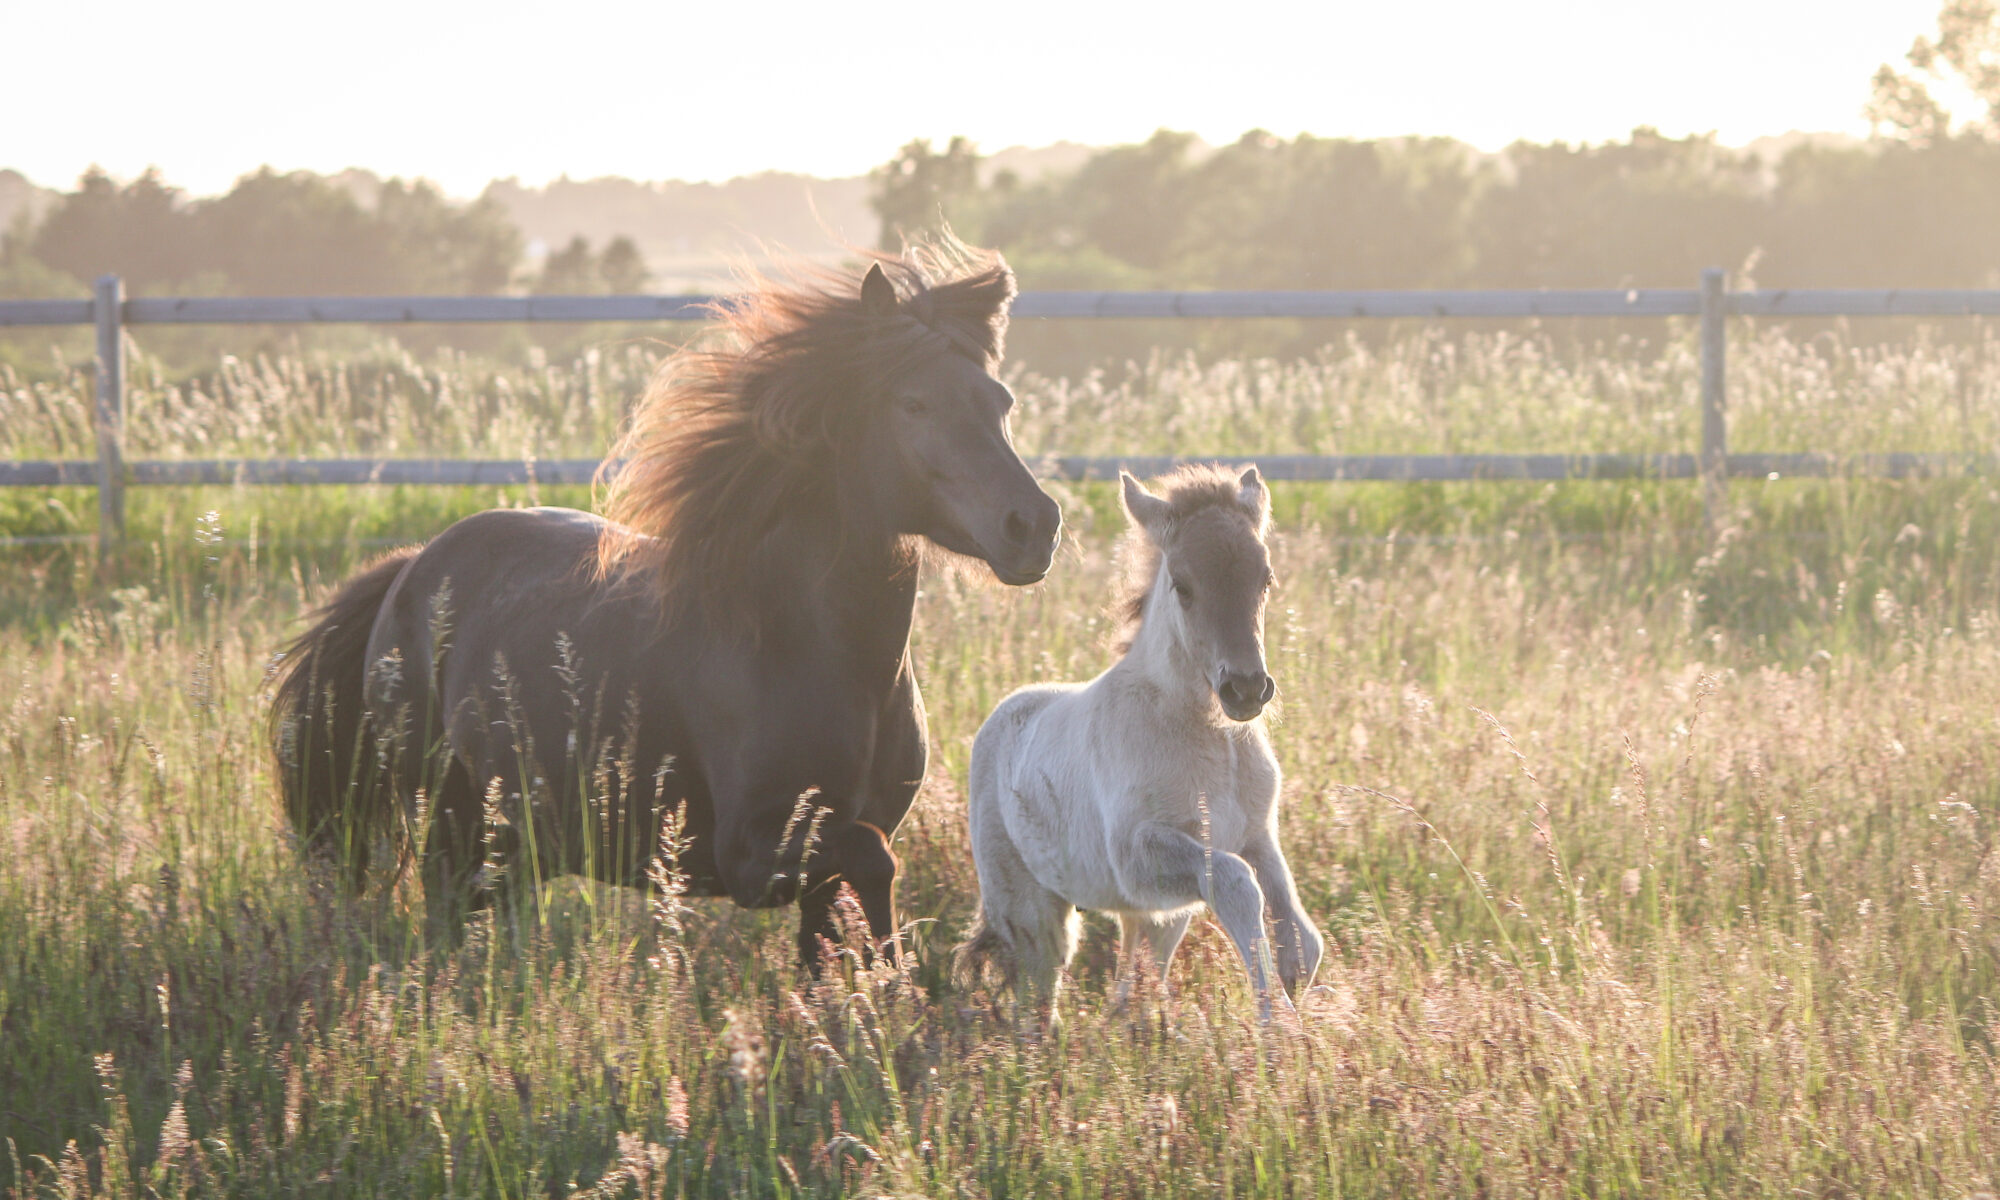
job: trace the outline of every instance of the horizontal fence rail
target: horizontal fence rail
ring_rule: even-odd
[[[1162,474],[1188,462],[1238,467],[1256,464],[1267,479],[1296,482],[1436,482],[1490,480],[1562,481],[1695,479],[1702,475],[1700,455],[1684,454],[1544,454],[1414,455],[1030,456],[1027,463],[1039,478],[1072,482],[1114,482],[1122,469],[1142,476]],[[357,486],[571,486],[592,484],[604,464],[599,460],[316,459],[222,460],[141,460],[125,464],[126,483],[143,486],[330,485]],[[2000,474],[2000,456],[1984,454],[1886,453],[1845,456],[1798,452],[1725,455],[1727,477],[1765,479],[1851,477],[1903,478]],[[98,463],[86,460],[0,463],[0,486],[97,487]],[[604,477],[618,473],[614,463]]]
[[[1272,479],[1302,481],[1378,481],[1702,479],[1705,510],[1713,527],[1725,479],[1837,476],[1905,477],[1959,473],[2000,473],[2000,459],[1990,455],[1898,454],[1728,453],[1725,403],[1726,317],[2000,317],[2000,290],[1885,289],[1725,290],[1720,269],[1709,269],[1695,289],[1023,292],[1011,306],[1014,319],[1441,319],[1698,317],[1701,343],[1701,447],[1694,453],[1645,455],[1613,454],[1347,455],[1044,457],[1036,462],[1044,477],[1071,481],[1114,480],[1120,468],[1153,475],[1183,461],[1255,462]],[[343,323],[348,324],[703,321],[731,302],[728,296],[216,297],[125,298],[117,277],[106,276],[90,300],[0,300],[0,326],[96,326],[98,460],[0,462],[0,486],[81,486],[99,489],[99,541],[105,544],[122,534],[126,486],[265,485],[569,485],[590,483],[599,472],[599,460],[279,459],[271,460],[124,460],[123,328],[138,325]]]
[[[1292,319],[1611,318],[1694,316],[1702,311],[1700,289],[1457,290],[1395,291],[1023,292],[1011,307],[1016,319]],[[122,301],[121,325],[218,324],[585,322],[702,321],[729,298],[706,295],[657,296],[132,298]],[[1725,294],[1726,315],[1780,317],[2000,316],[2000,290],[1885,289],[1750,290]],[[91,325],[98,319],[92,300],[0,300],[0,326]]]

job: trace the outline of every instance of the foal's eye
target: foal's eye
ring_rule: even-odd
[[[930,408],[927,401],[918,397],[908,397],[901,400],[901,408],[906,415],[919,416],[926,414]]]
[[[1181,580],[1172,580],[1171,584],[1173,592],[1184,608],[1192,605],[1193,595],[1191,588]]]

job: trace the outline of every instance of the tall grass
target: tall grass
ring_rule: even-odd
[[[2000,965],[1994,811],[2000,800],[2000,498],[1980,479],[1740,483],[1720,542],[1697,534],[1698,500],[1684,484],[1291,487],[1280,492],[1269,654],[1283,693],[1272,733],[1286,773],[1284,838],[1307,904],[1333,943],[1296,1030],[1260,1030],[1226,940],[1202,926],[1176,962],[1173,995],[1119,1014],[1106,1010],[1113,930],[1094,918],[1058,1033],[1023,1032],[1004,994],[949,987],[946,954],[977,896],[960,793],[970,736],[993,703],[1022,682],[1087,676],[1109,662],[1118,517],[1110,488],[1061,488],[1076,536],[1047,585],[1013,592],[960,572],[925,579],[916,647],[937,753],[917,807],[897,838],[912,951],[895,967],[843,962],[814,982],[791,966],[790,917],[551,882],[538,905],[478,918],[459,949],[428,948],[414,880],[354,902],[300,865],[283,827],[260,722],[263,672],[300,610],[380,539],[424,535],[457,514],[529,493],[200,490],[135,494],[133,549],[101,570],[71,547],[14,549],[0,570],[0,1132],[11,1144],[0,1187],[14,1195],[1243,1195],[1970,1195],[2000,1186],[2000,1085],[1992,1060]],[[1293,364],[1153,362],[1124,377],[1020,382],[1022,439],[1034,450],[1432,449],[1547,449],[1685,448],[1686,355],[1571,361],[1522,339],[1456,346],[1428,339]],[[426,453],[484,453],[546,420],[540,453],[592,453],[645,364],[606,354],[594,401],[565,364],[532,402],[519,375],[469,362],[402,365],[387,348],[366,363],[272,362],[266,387],[183,380],[184,417],[145,454],[359,450],[340,419],[286,415],[367,376],[405,413],[382,432]],[[1733,358],[1738,442],[1751,448],[1939,449],[1994,418],[1989,348],[1842,351],[1763,337]],[[0,420],[15,447],[65,444]],[[490,405],[487,426],[452,412]]]
[[[1685,330],[1656,342],[1624,336],[1582,345],[1544,333],[1454,333],[1435,328],[1385,343],[1353,334],[1306,359],[1201,359],[1165,353],[1073,378],[1049,378],[1019,367],[1009,377],[1020,396],[1016,434],[1035,453],[1647,453],[1691,449],[1698,439],[1697,346]],[[643,388],[663,344],[633,337],[554,358],[539,348],[509,363],[444,349],[421,355],[388,340],[357,350],[228,357],[204,371],[177,370],[135,343],[128,378],[126,448],[128,458],[339,456],[589,457],[603,452],[630,403]],[[2000,384],[2000,336],[1982,323],[1970,337],[1946,341],[1920,327],[1904,342],[1851,341],[1836,331],[1796,340],[1785,329],[1740,322],[1729,349],[1731,445],[1744,450],[1832,452],[1992,450],[2000,444],[2000,414],[1987,402]],[[94,458],[90,362],[54,355],[37,371],[0,362],[0,455],[13,458]]]

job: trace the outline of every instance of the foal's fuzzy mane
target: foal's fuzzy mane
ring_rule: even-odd
[[[1201,511],[1222,507],[1237,513],[1255,530],[1256,518],[1241,501],[1243,486],[1241,477],[1227,468],[1208,464],[1186,464],[1160,479],[1150,490],[1168,504],[1168,527],[1177,526]],[[1123,621],[1120,650],[1128,649],[1144,617],[1151,590],[1159,570],[1161,551],[1152,538],[1134,523],[1130,536],[1130,548],[1127,552],[1126,594],[1117,609]]]
[[[938,353],[961,353],[992,371],[1001,357],[1015,277],[1002,258],[946,237],[896,256],[874,255],[898,295],[894,316],[865,308],[858,275],[826,268],[798,268],[781,279],[751,277],[746,291],[712,305],[720,342],[675,354],[662,362],[612,456],[623,464],[608,485],[602,510],[615,525],[600,539],[596,561],[600,577],[639,582],[653,589],[665,614],[694,599],[721,615],[752,600],[739,586],[759,539],[785,514],[832,504],[836,471],[859,469],[853,449],[882,379]]]

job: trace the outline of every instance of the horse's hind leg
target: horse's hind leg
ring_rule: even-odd
[[[485,828],[482,798],[464,764],[452,755],[446,755],[428,806],[428,827],[415,832],[422,847],[421,876],[424,888],[429,938],[433,945],[452,946],[461,939],[465,915],[483,906],[490,894],[480,878],[485,856],[484,836]]]

